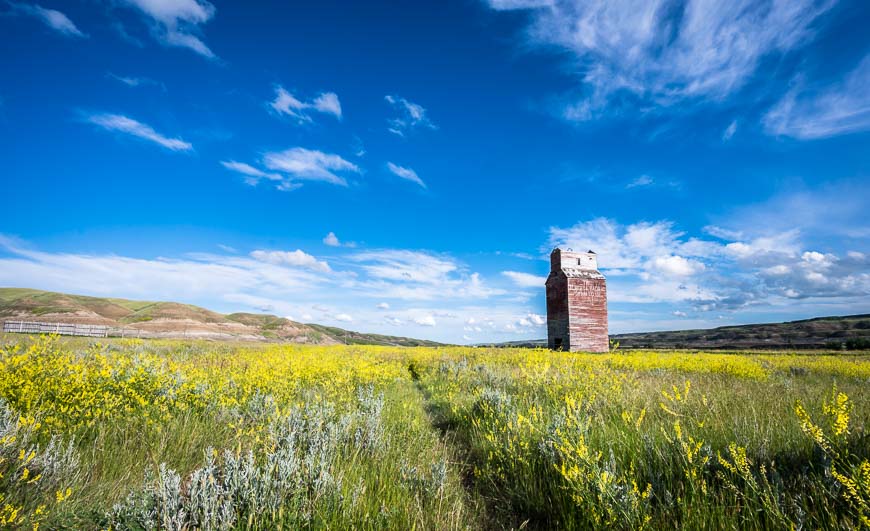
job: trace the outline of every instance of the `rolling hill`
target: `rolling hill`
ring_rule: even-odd
[[[850,348],[870,348],[870,315],[861,315],[824,317],[780,323],[728,326],[708,329],[623,334],[613,336],[613,339],[620,342],[621,347],[636,348],[697,348],[744,349],[770,348],[783,349]]]
[[[340,343],[406,346],[434,346],[440,343],[403,337],[369,334],[320,325],[300,323],[272,315],[247,313],[220,314],[197,306],[172,302],[157,302],[84,296],[22,288],[0,288],[0,321],[13,320],[102,325],[122,330],[126,336],[157,338],[190,338],[259,341],[284,341],[314,344],[336,344]]]
[[[620,348],[705,349],[870,349],[870,314],[859,315],[823,317],[780,323],[739,325],[705,329],[619,334],[612,335],[611,339],[620,343]],[[497,346],[532,347],[547,346],[545,339],[501,343]]]

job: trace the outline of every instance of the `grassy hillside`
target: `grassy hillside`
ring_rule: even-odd
[[[132,331],[143,337],[197,337],[209,339],[233,339],[287,341],[314,344],[333,344],[340,343],[382,345],[431,346],[438,343],[402,337],[397,337],[348,331],[339,328],[299,323],[269,314],[235,313],[225,315],[192,305],[173,302],[159,302],[83,296],[21,288],[0,288],[0,320],[28,320],[67,323],[100,324]]]
[[[441,346],[444,344],[431,341],[411,338],[362,333],[354,331],[350,331],[339,328],[315,324],[306,325],[336,339],[341,343],[350,344],[378,345],[391,346]]]
[[[831,349],[852,348],[870,348],[870,315],[824,317],[780,323],[731,326],[709,329],[623,334],[612,336],[622,347],[635,348],[786,348],[827,348]]]
[[[739,325],[705,329],[620,334],[612,335],[611,339],[619,342],[621,348],[692,349],[800,349],[870,350],[870,315],[824,317],[780,323]],[[546,346],[546,339],[534,339],[500,343],[495,346],[532,348]]]

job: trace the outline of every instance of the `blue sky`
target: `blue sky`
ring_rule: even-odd
[[[870,5],[859,1],[726,2],[711,6],[699,1],[517,0],[414,2],[225,2],[198,0],[4,0],[0,2],[0,153],[3,215],[0,219],[0,285],[199,304],[220,311],[262,311],[351,329],[469,343],[545,336],[543,282],[548,270],[547,253],[555,245],[596,250],[609,283],[611,332],[685,328],[870,312],[870,33]]]

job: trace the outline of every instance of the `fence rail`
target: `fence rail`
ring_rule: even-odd
[[[51,334],[96,337],[107,337],[113,333],[109,326],[101,325],[73,324],[67,323],[55,323],[24,321],[5,321],[3,325],[3,332],[8,333]]]

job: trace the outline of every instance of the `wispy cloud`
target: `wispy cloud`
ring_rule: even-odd
[[[351,241],[343,241],[338,238],[334,232],[329,232],[322,240],[323,243],[328,246],[333,247],[355,248],[358,246],[357,242]]]
[[[413,318],[415,323],[421,326],[434,327],[438,325],[433,315],[425,315],[419,317]]]
[[[0,258],[0,277],[3,285],[28,285],[61,291],[154,299],[175,300],[201,297],[218,288],[224,294],[269,292],[287,295],[303,293],[329,280],[326,275],[307,268],[273,264],[253,258],[204,254],[178,259],[159,258],[155,259],[127,257],[114,254],[75,254],[34,251],[0,236],[0,248],[12,255]]]
[[[187,48],[209,59],[214,59],[217,57],[198,35],[202,32],[201,26],[207,23],[214,15],[216,11],[213,5],[205,0],[122,0],[123,3],[138,10],[147,17],[150,24],[152,33],[156,39],[164,45]]]
[[[550,7],[555,4],[555,0],[489,0],[489,4],[492,9],[505,11],[510,10],[532,9],[544,7]]]
[[[227,169],[244,175],[246,184],[254,186],[264,179],[274,182],[277,189],[283,191],[290,191],[300,188],[303,181],[320,181],[343,186],[348,186],[347,178],[338,174],[359,173],[363,172],[360,168],[337,155],[298,147],[283,151],[265,153],[261,160],[262,166],[271,171],[267,172],[250,164],[233,160],[219,162]]]
[[[535,288],[542,289],[547,278],[527,273],[514,271],[503,271],[502,274],[518,286],[524,288]]]
[[[786,94],[765,116],[763,121],[766,133],[806,140],[824,138],[844,134],[870,130],[870,55],[867,55],[845,78],[842,82],[817,90],[808,90],[798,85]]]
[[[725,142],[729,141],[737,132],[738,124],[737,120],[733,120],[725,129],[722,134],[722,140]]]
[[[778,194],[763,202],[735,207],[725,214],[711,218],[715,225],[704,230],[725,240],[744,241],[761,237],[771,233],[785,234],[795,232],[814,242],[831,244],[842,241],[866,242],[870,235],[867,206],[870,202],[870,188],[866,184],[865,179],[835,181],[809,188],[798,183],[791,183],[788,191]]]
[[[228,254],[189,253],[180,258],[136,258],[109,253],[99,254],[54,253],[34,250],[24,242],[0,234],[0,285],[35,288],[100,296],[113,296],[152,300],[169,300],[197,304],[220,311],[260,311],[301,317],[304,321],[338,325],[351,321],[361,330],[396,334],[396,326],[403,326],[401,334],[458,342],[463,334],[483,340],[522,334],[540,336],[542,317],[531,313],[524,304],[513,301],[513,293],[489,287],[480,276],[451,256],[431,252],[391,249],[354,252],[341,259],[340,269],[304,251],[257,250],[247,255],[238,255],[234,249],[224,249]],[[523,320],[531,325],[527,327],[516,324]]]
[[[313,256],[298,249],[294,251],[274,251],[256,250],[251,253],[251,257],[257,260],[275,265],[283,265],[296,267],[300,267],[323,273],[328,273],[332,271],[327,262],[319,260]]]
[[[283,173],[296,180],[322,181],[342,186],[347,186],[347,180],[337,173],[361,173],[361,168],[337,155],[298,147],[283,151],[266,153],[263,157],[263,164],[270,170]]]
[[[496,9],[536,8],[528,12],[532,23],[527,34],[532,44],[557,47],[569,52],[573,59],[571,66],[582,77],[584,97],[564,107],[564,117],[570,120],[585,121],[601,115],[617,99],[624,108],[626,94],[639,102],[665,106],[689,99],[721,100],[743,87],[755,72],[763,57],[784,53],[804,44],[813,37],[812,24],[834,5],[835,1],[797,0],[786,2],[761,2],[754,0],[739,0],[724,2],[654,0],[640,4],[629,0],[560,0],[546,1],[490,0],[489,5]]]
[[[246,163],[230,160],[232,161],[221,161],[220,164],[227,169],[241,174],[246,176],[245,181],[248,185],[255,186],[262,179],[281,181],[283,178],[277,174],[265,172]]]
[[[415,183],[425,189],[426,185],[413,169],[400,166],[388,161],[387,166],[392,173],[401,178]]]
[[[342,119],[342,111],[340,102],[338,97],[335,93],[327,92],[319,94],[314,100],[307,102],[301,101],[281,86],[277,86],[275,99],[270,102],[270,107],[279,113],[288,115],[302,122],[308,122],[312,121],[309,111],[314,111],[332,115],[339,119]]]
[[[392,249],[359,252],[348,257],[351,261],[357,262],[367,278],[356,286],[380,293],[382,297],[410,300],[426,300],[476,298],[486,298],[503,294],[502,290],[487,286],[478,273],[469,273],[463,265],[450,257],[424,252]]]
[[[86,38],[89,36],[79,30],[77,26],[63,13],[57,10],[45,8],[37,4],[20,3],[8,1],[7,3],[11,6],[12,12],[33,17],[39,19],[46,25],[56,31],[66,36],[82,38]]]
[[[141,77],[121,76],[110,72],[105,75],[109,78],[130,87],[151,86],[160,87],[165,93],[166,89],[164,84],[155,80],[145,77]]]
[[[113,114],[92,114],[86,118],[87,121],[101,127],[106,130],[124,133],[133,136],[150,141],[173,151],[189,151],[194,148],[191,144],[179,138],[173,138],[167,137],[157,132],[150,126],[123,115]]]
[[[655,182],[649,175],[643,174],[636,178],[625,186],[627,188],[645,187],[651,185]]]
[[[398,112],[399,116],[388,120],[388,130],[393,133],[399,136],[405,137],[413,131],[420,128],[437,129],[434,123],[429,120],[426,109],[420,105],[409,101],[399,96],[387,95],[384,100],[388,103]]]

